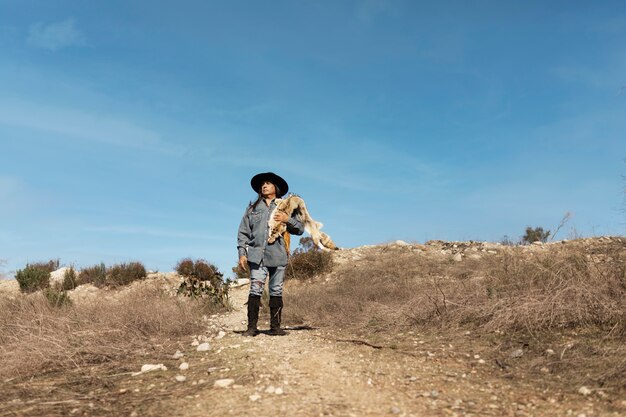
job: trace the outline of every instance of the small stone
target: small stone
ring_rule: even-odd
[[[202,351],[206,351],[210,350],[210,346],[209,343],[205,342],[203,343],[198,345],[197,347],[197,351],[202,352]]]
[[[223,331],[219,331],[216,337],[214,338],[216,339],[220,339],[222,338],[227,334]]]
[[[394,406],[393,405],[390,409],[390,413],[393,414],[400,414],[401,412],[401,411],[398,407]]]
[[[173,356],[172,355],[173,359],[178,359],[183,357],[185,355],[179,350],[177,350]]]
[[[271,385],[269,386],[265,389],[265,393],[271,394],[275,393],[276,389],[274,386]]]
[[[436,390],[432,390],[430,393],[430,397],[435,398],[437,398],[439,396],[439,392]]]
[[[588,388],[585,386],[581,386],[578,391],[578,393],[584,396],[586,396],[592,393],[592,391]]]
[[[136,376],[144,373],[153,371],[158,370],[162,370],[166,371],[167,367],[162,364],[145,364],[141,366],[141,371],[133,373],[132,376]]]
[[[510,359],[511,358],[517,358],[522,357],[524,353],[523,349],[519,348],[514,350],[509,354]]]
[[[549,371],[550,373],[549,368],[545,367],[543,367],[539,370],[543,373],[549,373]]]
[[[261,397],[260,395],[255,393],[249,396],[249,400],[252,402],[254,402],[258,401]]]
[[[463,259],[461,254],[459,253],[458,253],[454,255],[452,259],[456,262],[461,262]]]
[[[551,349],[546,349],[545,353],[549,356],[551,356],[555,354],[555,351]]]
[[[281,387],[277,387],[279,388],[276,388],[274,394],[278,395],[282,395],[284,392],[282,388]]]
[[[189,368],[189,364],[186,362],[184,362],[180,364],[179,369],[182,370],[187,370]]]
[[[181,382],[182,382],[186,381],[186,377],[183,375],[178,375],[175,377],[176,381]]]
[[[191,346],[197,346],[201,343],[197,340],[193,340],[191,343]]]
[[[484,359],[479,359],[478,362],[480,364],[484,364],[486,363]]]
[[[215,381],[214,383],[214,387],[221,388],[227,388],[234,383],[234,379],[227,378],[225,379],[220,379]]]

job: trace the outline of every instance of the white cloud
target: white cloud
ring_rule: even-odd
[[[62,21],[47,24],[40,22],[34,23],[29,28],[29,33],[25,43],[31,46],[45,49],[53,52],[65,48],[73,46],[84,46],[86,43],[84,36],[76,29],[73,17]]]
[[[73,108],[66,108],[20,100],[0,99],[0,125],[10,126],[38,130],[67,137],[104,143],[111,145],[150,150],[165,153],[181,153],[181,150],[165,142],[157,132],[140,126],[131,121],[117,117],[95,113]]]

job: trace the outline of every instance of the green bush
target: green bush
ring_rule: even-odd
[[[72,303],[70,298],[66,291],[64,291],[54,288],[46,288],[43,293],[48,303],[52,307],[57,307],[70,306]]]
[[[82,284],[90,283],[97,287],[103,287],[106,282],[106,268],[104,263],[86,268],[82,269],[79,274],[78,278],[78,282]]]
[[[78,286],[78,282],[76,273],[73,267],[71,266],[66,270],[64,274],[64,278],[62,282],[61,289],[64,291],[72,290]]]
[[[50,272],[51,262],[44,263],[27,264],[23,270],[18,270],[16,274],[16,279],[22,292],[27,293],[35,292],[35,291],[49,287],[50,279]]]
[[[127,285],[135,281],[146,278],[146,270],[143,264],[139,262],[132,262],[127,264],[125,263],[115,265],[109,268],[106,274],[106,284],[114,287]]]

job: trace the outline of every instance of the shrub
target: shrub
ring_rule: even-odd
[[[49,287],[50,279],[50,264],[51,260],[49,263],[43,263],[27,264],[23,270],[18,270],[16,274],[16,279],[19,284],[21,292],[29,293]]]
[[[106,281],[106,268],[104,263],[86,268],[82,269],[78,277],[78,281],[82,284],[90,283],[98,287],[104,286]]]
[[[48,303],[52,307],[61,307],[73,305],[70,298],[66,291],[61,290],[54,288],[46,288],[43,293]]]
[[[522,238],[522,242],[530,244],[536,242],[546,242],[551,233],[549,229],[545,231],[542,227],[531,228],[533,227],[526,227],[525,234]]]
[[[189,258],[185,258],[180,261],[179,262],[175,268],[178,274],[182,276],[190,276],[194,275],[194,264],[193,260]]]
[[[290,257],[288,265],[286,269],[286,278],[305,279],[309,279],[317,275],[328,272],[332,269],[332,257],[330,253],[322,251],[315,245],[310,237],[305,237],[300,239],[300,245]]]
[[[146,270],[143,264],[139,262],[132,262],[127,264],[125,263],[115,265],[109,268],[106,274],[106,284],[113,286],[122,286],[130,284],[132,282],[146,278]]]
[[[71,265],[65,272],[61,287],[64,291],[72,290],[78,286],[77,276],[75,271],[73,267]]]
[[[229,285],[223,281],[223,274],[219,271],[215,265],[208,263],[202,259],[197,260],[194,262],[189,258],[185,258],[178,263],[176,267],[177,272],[184,278],[176,293],[183,295],[198,298],[203,298],[215,304],[226,305],[228,298]]]

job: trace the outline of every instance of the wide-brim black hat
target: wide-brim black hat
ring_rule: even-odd
[[[287,182],[281,177],[276,174],[271,172],[265,173],[260,173],[251,178],[251,185],[254,191],[258,193],[260,192],[261,187],[265,181],[269,181],[277,187],[277,197],[279,198],[287,194],[289,187]]]

